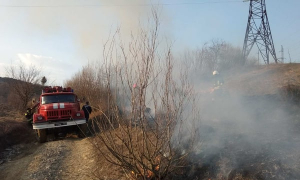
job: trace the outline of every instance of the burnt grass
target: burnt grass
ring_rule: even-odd
[[[286,179],[293,180],[299,179],[300,175],[300,154],[299,150],[300,146],[300,108],[298,100],[287,98],[281,95],[265,95],[263,96],[244,96],[239,99],[242,103],[243,108],[248,112],[249,120],[254,121],[255,126],[228,120],[221,118],[230,118],[233,116],[219,116],[220,120],[216,123],[203,123],[201,130],[201,136],[202,142],[199,151],[189,156],[190,166],[186,167],[184,174],[178,176],[178,179],[222,179],[235,180],[239,179],[276,180]],[[224,108],[230,113],[235,113],[228,106],[222,106],[217,108]],[[279,110],[285,112],[278,115],[273,112],[278,112]],[[245,127],[236,126],[238,124]]]
[[[22,119],[21,115],[20,115],[15,112],[12,112],[8,110],[10,109],[2,104],[1,105],[1,111],[4,113],[1,113],[0,120],[0,159],[2,159],[5,151],[9,149],[11,149],[12,146],[20,144],[25,144],[30,143],[35,141],[35,135],[31,125],[29,124],[28,124],[26,120]]]

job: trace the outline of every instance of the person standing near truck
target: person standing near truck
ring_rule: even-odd
[[[32,125],[33,115],[32,108],[27,108],[27,110],[25,114],[25,116],[27,120],[29,125]]]
[[[25,114],[26,119],[28,120],[28,124],[31,125],[32,125],[33,121],[33,116],[34,112],[33,112],[35,108],[39,105],[39,102],[38,102],[31,108],[27,108],[27,110]],[[34,100],[33,103],[35,102]]]
[[[86,123],[88,123],[89,118],[89,114],[91,114],[92,110],[91,105],[90,107],[88,100],[86,103],[82,108],[82,109],[84,112],[86,120]]]

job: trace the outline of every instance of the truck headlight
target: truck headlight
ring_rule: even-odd
[[[78,113],[75,115],[79,117],[79,116],[82,114]]]
[[[42,120],[44,118],[42,116],[38,116],[37,118],[38,120]]]

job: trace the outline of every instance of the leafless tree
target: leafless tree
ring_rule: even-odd
[[[119,31],[112,35],[111,39],[106,42],[103,53],[104,65],[100,68],[104,68],[105,79],[104,81],[107,92],[106,101],[108,110],[102,110],[102,106],[95,110],[102,112],[102,121],[95,121],[102,132],[96,135],[97,139],[104,145],[109,153],[104,156],[108,161],[124,169],[132,178],[139,179],[167,179],[184,174],[184,169],[188,164],[186,158],[193,149],[197,136],[197,130],[199,118],[195,104],[196,99],[193,93],[193,89],[188,80],[187,73],[176,65],[172,55],[171,46],[166,47],[165,53],[162,53],[159,41],[159,15],[157,11],[153,10],[151,22],[153,23],[151,30],[141,29],[137,35],[132,35],[127,47],[119,35]],[[99,153],[105,153],[102,147],[98,147]]]
[[[6,68],[6,72],[7,76],[14,79],[14,80],[9,82],[9,86],[11,91],[11,95],[16,103],[15,105],[19,107],[17,108],[22,111],[26,109],[27,105],[27,103],[31,100],[34,95],[34,85],[35,85],[39,82],[40,78],[40,70],[36,67],[32,65],[31,64],[28,68],[22,63],[21,63],[17,65],[12,65]]]
[[[213,40],[210,42],[205,44],[199,49],[194,50],[190,50],[184,53],[181,59],[183,59],[186,64],[190,64],[190,69],[197,72],[201,74],[211,74],[215,70],[223,72],[236,68],[239,68],[245,66],[251,66],[255,64],[257,60],[250,59],[244,62],[242,55],[241,49],[237,47],[233,47],[232,45],[221,40]]]
[[[106,106],[107,102],[106,99],[107,95],[107,91],[105,87],[104,86],[105,80],[105,76],[102,69],[97,66],[96,63],[91,63],[86,66],[83,67],[80,72],[76,73],[71,79],[66,81],[64,84],[65,87],[72,87],[75,91],[79,98],[83,101],[89,101],[91,105],[95,106],[97,108],[102,107],[102,111]]]

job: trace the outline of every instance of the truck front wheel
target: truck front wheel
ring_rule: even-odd
[[[47,134],[46,129],[39,129],[37,130],[36,131],[37,139],[39,143],[43,143],[46,142],[47,138]]]

